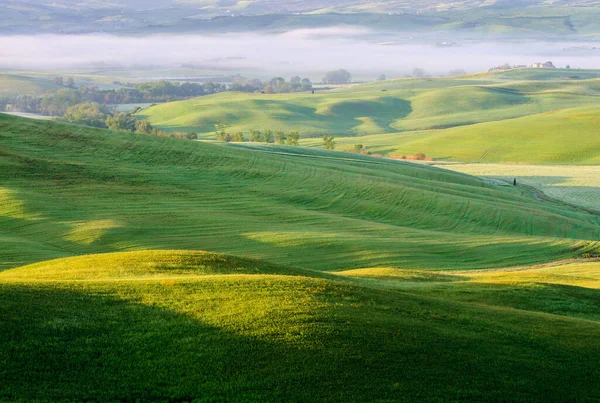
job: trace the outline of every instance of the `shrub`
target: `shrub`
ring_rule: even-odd
[[[364,146],[361,144],[353,144],[350,149],[351,152],[358,153],[362,153],[365,151],[366,151]]]

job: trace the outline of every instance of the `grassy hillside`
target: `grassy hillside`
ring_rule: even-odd
[[[586,107],[563,110],[497,122],[491,122],[437,131],[424,132],[382,140],[390,145],[389,152],[393,154],[413,155],[419,151],[437,159],[477,162],[523,163],[544,164],[598,164],[600,160],[600,139],[596,135],[600,122],[600,107]],[[364,143],[376,145],[377,141],[369,141],[365,139]],[[351,143],[350,138],[345,143]]]
[[[419,80],[410,79],[396,80],[353,86],[332,91],[276,95],[227,93],[159,105],[140,112],[139,117],[148,119],[155,125],[166,131],[198,132],[203,138],[214,139],[215,125],[227,124],[232,132],[264,129],[299,130],[304,137],[318,136],[324,132],[332,133],[338,137],[370,135],[462,126],[485,122],[503,120],[567,108],[600,104],[600,79],[577,80],[564,78],[560,80],[542,79],[507,80],[503,73],[472,76],[464,78],[423,79]]]
[[[598,263],[526,271],[444,275],[387,269],[367,269],[344,272],[334,277],[230,256],[198,252],[165,251],[101,255],[62,259],[0,273],[0,400],[47,401],[72,400],[143,401],[384,401],[499,400],[522,401],[565,400],[592,401],[600,392],[598,362],[600,355],[598,311],[600,272]]]
[[[576,210],[538,201],[528,191],[491,185],[472,177],[439,169],[349,154],[288,147],[247,148],[113,132],[0,115],[0,239],[0,267],[7,268],[52,258],[102,252],[149,249],[199,249],[244,255],[282,264],[322,270],[352,269],[357,267],[390,266],[437,269],[480,268],[544,262],[574,256],[595,248],[600,237],[600,218]]]

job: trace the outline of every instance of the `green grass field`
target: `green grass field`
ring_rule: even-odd
[[[355,270],[334,275],[270,265],[263,262],[201,252],[165,251],[94,255],[47,262],[0,273],[0,399],[30,401],[241,401],[492,401],[595,400],[600,393],[598,362],[600,355],[599,336],[600,264],[594,263],[509,272],[443,274],[392,269]]]
[[[591,165],[600,163],[600,138],[596,135],[600,122],[600,107],[595,106],[561,110],[519,118],[452,128],[450,129],[368,136],[360,138],[338,138],[339,149],[350,148],[351,144],[361,143],[368,146],[369,151],[392,155],[413,155],[421,152],[437,160],[513,164],[557,164],[561,165],[580,164]],[[320,146],[317,140],[307,140],[303,145]]]
[[[282,264],[325,270],[386,265],[433,269],[494,267],[543,262],[569,257],[597,247],[600,218],[575,210],[537,201],[528,191],[490,185],[480,179],[435,168],[350,154],[289,147],[243,147],[185,141],[123,133],[119,134],[89,128],[30,120],[2,115],[0,122],[0,163],[2,183],[0,190],[0,233],[5,245],[0,252],[0,267],[6,268],[57,257],[125,250],[156,249],[200,249],[253,257]]]
[[[600,395],[600,341],[600,263],[588,257],[600,254],[600,217],[575,208],[538,200],[532,192],[444,169],[341,152],[271,145],[207,143],[125,133],[0,115],[0,401],[153,401],[203,402],[226,401],[595,401]]]
[[[600,139],[596,136],[600,101],[600,82],[597,70],[576,70],[519,69],[508,72],[473,75],[462,78],[404,79],[357,85],[334,90],[309,93],[276,95],[228,93],[159,105],[141,111],[138,117],[150,120],[153,125],[170,132],[197,132],[202,139],[214,139],[215,126],[225,124],[230,132],[268,129],[300,132],[305,146],[320,147],[322,133],[333,133],[340,149],[345,150],[358,143],[365,145],[370,151],[385,155],[413,155],[420,152],[441,160],[473,162],[588,164],[597,163],[600,157]]]

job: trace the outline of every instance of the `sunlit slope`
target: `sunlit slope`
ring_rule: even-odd
[[[196,132],[203,138],[214,139],[215,125],[227,125],[230,132],[269,129],[273,130],[298,131],[305,137],[317,136],[325,132],[332,133],[339,137],[402,132],[418,130],[446,128],[519,117],[567,108],[600,104],[600,79],[581,80],[569,79],[545,80],[517,79],[509,81],[493,73],[463,78],[423,79],[404,79],[358,85],[331,91],[319,91],[315,94],[303,93],[269,95],[265,94],[227,93],[158,105],[139,112],[139,117],[148,119],[161,129],[174,132]]]
[[[445,273],[394,268],[372,268],[351,270],[337,273],[342,276],[358,280],[365,284],[404,290],[434,297],[493,306],[501,306],[520,310],[542,312],[557,315],[576,317],[589,320],[600,321],[600,311],[598,307],[600,300],[600,263],[597,259],[590,262],[564,262],[546,266],[529,268],[523,267],[510,269],[475,272],[457,272]]]
[[[0,115],[0,234],[10,241],[0,246],[0,265],[5,268],[56,257],[101,252],[147,249],[199,249],[224,252],[265,259],[275,263],[325,270],[386,265],[444,269],[474,268],[511,265],[553,260],[578,254],[595,247],[600,235],[599,218],[576,210],[539,201],[525,191],[506,187],[495,187],[473,177],[434,168],[355,155],[287,147],[246,148],[114,132],[48,122],[41,122]]]
[[[445,289],[439,281],[406,282],[400,290],[392,284],[375,284],[370,280],[339,276],[337,280],[252,260],[200,252],[165,251],[99,255],[56,260],[0,273],[0,399],[12,401],[137,401],[402,401],[455,399],[472,401],[593,400],[599,393],[597,362],[600,358],[600,324],[587,309],[598,297],[596,289],[587,288],[587,301],[578,287],[565,299],[569,312],[546,312],[556,309],[545,287],[519,287],[521,283],[495,285],[497,298],[493,299],[482,285],[447,282]],[[592,269],[578,275],[597,276]]]
[[[417,152],[423,152],[434,158],[473,162],[488,162],[550,164],[600,164],[600,107],[583,107],[563,110],[498,122],[492,122],[413,135],[396,137],[396,142],[392,139],[380,139],[390,143],[391,153],[410,155]],[[377,141],[370,142],[366,139],[363,143],[376,145]]]

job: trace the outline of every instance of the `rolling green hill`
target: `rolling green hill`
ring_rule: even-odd
[[[274,401],[568,401],[593,401],[600,393],[598,361],[600,357],[600,262],[590,257],[600,254],[600,217],[578,209],[541,201],[526,189],[496,185],[470,176],[430,167],[360,155],[307,148],[248,144],[225,144],[169,139],[0,115],[0,401]]]
[[[359,139],[364,144],[370,145],[370,150],[386,152],[394,155],[412,155],[421,152],[436,159],[471,162],[489,162],[527,164],[583,164],[590,165],[600,163],[600,138],[596,135],[600,122],[600,106],[567,109],[514,119],[477,124],[469,126],[392,136],[370,136]],[[341,147],[348,147],[358,140],[349,138],[337,140]]]
[[[324,401],[493,401],[595,400],[600,391],[597,381],[600,353],[598,311],[599,263],[510,272],[444,274],[379,268],[348,271],[335,276],[271,265],[263,262],[203,252],[163,251],[94,255],[46,262],[0,273],[0,400],[27,401]]]
[[[49,122],[41,122],[0,115],[0,212],[0,267],[7,268],[52,258],[102,252],[150,249],[199,249],[243,255],[281,264],[323,270],[346,269],[383,265],[435,269],[480,268],[544,262],[573,256],[595,248],[600,235],[599,218],[579,211],[539,201],[524,190],[493,186],[473,177],[433,168],[351,154],[285,147],[239,147],[112,132]]]
[[[600,79],[594,78],[598,71],[582,71],[534,69],[519,69],[513,71],[456,78],[395,80],[358,85],[312,94],[303,93],[277,95],[228,93],[159,105],[141,111],[138,117],[149,119],[153,125],[171,132],[197,132],[203,139],[213,139],[216,125],[227,124],[230,132],[268,129],[290,131],[298,130],[305,139],[302,144],[309,146],[321,146],[320,136],[324,133],[334,134],[341,149],[347,149],[353,144],[361,143],[372,151],[386,155],[411,155],[422,152],[439,159],[495,162],[585,164],[594,163],[599,157],[600,140],[595,136],[600,98]],[[574,141],[573,147],[566,147]]]
[[[600,79],[578,80],[569,79],[557,80],[550,79],[506,81],[503,75],[489,74],[478,77],[430,79],[404,79],[353,86],[336,90],[319,92],[315,94],[303,93],[270,95],[264,94],[224,93],[154,106],[139,113],[139,117],[150,120],[152,124],[166,131],[183,132],[195,131],[204,138],[214,139],[215,125],[228,124],[231,132],[268,129],[297,130],[305,137],[318,136],[325,132],[343,137],[451,127],[514,118],[571,107],[600,104]]]

